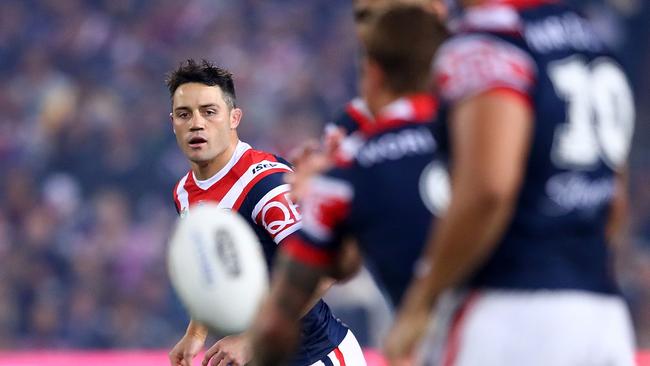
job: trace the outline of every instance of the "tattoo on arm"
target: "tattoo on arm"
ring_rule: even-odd
[[[275,290],[279,296],[274,296],[279,309],[283,312],[285,316],[299,318],[307,304],[317,290],[321,279],[325,272],[293,260],[291,258],[281,254],[276,263],[275,276],[280,276],[275,280],[276,286]]]

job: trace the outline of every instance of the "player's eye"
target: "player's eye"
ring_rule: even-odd
[[[216,113],[216,111],[211,109],[209,109],[205,111],[205,114],[208,115],[215,115]]]
[[[185,119],[189,117],[189,113],[185,112],[180,112],[176,114],[177,117],[183,119]]]

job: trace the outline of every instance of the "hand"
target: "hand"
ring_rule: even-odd
[[[224,337],[215,343],[206,353],[202,362],[202,366],[208,366],[208,362],[212,366],[225,366],[229,365],[236,366],[241,366],[246,364],[251,360],[252,355],[249,337],[244,332],[242,334]]]
[[[415,350],[425,333],[430,321],[430,311],[427,310],[421,311],[400,311],[392,327],[389,332],[384,345],[384,352],[390,366],[399,366],[414,365],[415,356]]]
[[[346,135],[345,130],[339,127],[332,127],[327,129],[321,145],[315,140],[308,141],[292,151],[289,155],[291,161],[294,166],[294,173],[288,174],[285,177],[286,182],[292,185],[292,189],[291,196],[294,201],[298,201],[302,198],[306,191],[309,179],[331,167],[341,144]]]
[[[294,166],[294,172],[285,175],[285,181],[291,185],[291,198],[298,203],[304,196],[308,188],[310,179],[328,169],[332,164],[332,157],[323,152],[314,150],[304,155]]]
[[[176,345],[172,349],[169,354],[169,358],[171,366],[192,366],[192,359],[201,351],[206,337],[191,333],[186,333]]]

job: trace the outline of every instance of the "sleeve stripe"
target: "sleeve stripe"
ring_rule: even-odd
[[[533,101],[531,99],[530,95],[522,92],[518,89],[505,86],[497,86],[499,87],[494,87],[486,91],[485,90],[485,94],[494,93],[503,95],[507,95],[513,98],[519,99],[527,105],[532,108]]]
[[[354,190],[351,184],[345,181],[339,179],[327,177],[322,175],[316,177],[312,179],[310,190],[316,193],[324,193],[332,197],[337,197],[343,199],[347,201],[351,200],[354,195]]]
[[[230,189],[220,201],[220,207],[237,209],[237,202],[241,203],[243,198],[253,185],[262,178],[276,172],[291,172],[292,170],[286,165],[281,163],[265,160],[251,165],[246,171]],[[250,168],[254,168],[257,166],[264,166],[259,170],[253,170]]]
[[[323,267],[327,266],[333,262],[335,257],[335,253],[323,249],[315,248],[296,236],[292,236],[281,246],[281,250],[287,255],[298,262],[316,267]]]
[[[297,231],[302,228],[302,223],[303,222],[299,221],[298,222],[294,224],[288,228],[279,233],[276,237],[275,235],[274,240],[276,244],[279,244],[286,238]]]
[[[267,193],[258,201],[254,207],[252,212],[251,217],[255,222],[259,213],[266,204],[272,199],[280,194],[284,193],[289,192],[291,188],[289,184],[284,184],[279,186],[278,186]]]

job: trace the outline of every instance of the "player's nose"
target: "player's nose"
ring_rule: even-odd
[[[193,115],[189,122],[190,122],[190,130],[193,131],[200,130],[204,129],[205,125],[206,122],[204,117],[197,113]]]

